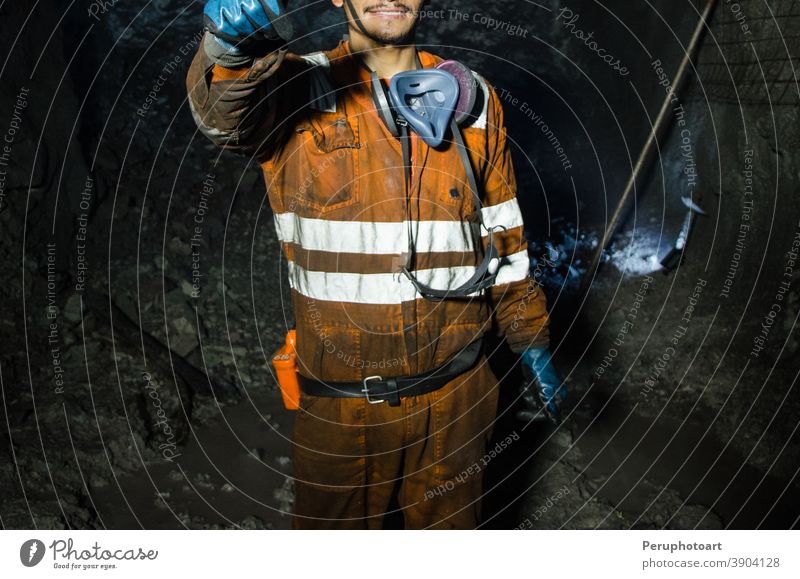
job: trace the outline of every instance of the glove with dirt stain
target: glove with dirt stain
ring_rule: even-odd
[[[566,398],[568,393],[567,387],[563,384],[551,361],[551,354],[548,348],[539,347],[526,349],[521,358],[522,367],[525,378],[521,391],[522,404],[523,408],[517,411],[516,416],[519,420],[529,421],[548,419],[557,426],[561,423],[559,408]]]

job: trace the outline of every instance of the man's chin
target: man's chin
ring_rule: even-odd
[[[368,30],[368,38],[377,43],[389,46],[394,46],[407,45],[413,43],[414,37],[414,28],[408,32],[400,34],[394,33],[376,33]]]

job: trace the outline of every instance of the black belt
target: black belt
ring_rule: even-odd
[[[376,404],[388,401],[390,406],[399,406],[401,397],[420,395],[437,390],[474,366],[481,353],[483,340],[479,339],[473,342],[460,351],[444,364],[430,371],[412,376],[403,376],[385,379],[377,375],[367,377],[360,381],[336,382],[323,382],[297,374],[303,394],[325,397],[354,398],[367,398],[369,403]]]

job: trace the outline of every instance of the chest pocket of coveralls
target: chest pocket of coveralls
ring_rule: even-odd
[[[330,114],[299,123],[295,129],[302,144],[298,148],[296,183],[293,191],[287,191],[289,197],[288,202],[308,217],[317,217],[355,204],[360,198],[357,169],[360,144],[357,131],[345,117]]]
[[[433,186],[437,195],[437,200],[441,205],[441,210],[447,214],[446,219],[458,219],[465,220],[471,216],[476,208],[466,171],[454,142],[447,149],[441,160],[438,170],[427,178],[433,178]],[[485,158],[484,133],[478,129],[462,128],[462,135],[469,150],[473,152],[470,156],[472,160],[472,168],[479,187],[481,187],[483,175],[482,171]],[[483,197],[483,191],[479,189],[479,194]]]

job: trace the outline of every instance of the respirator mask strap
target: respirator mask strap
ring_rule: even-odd
[[[465,111],[456,111],[457,106],[467,109],[475,102],[474,90],[463,80],[472,73],[463,65],[454,61],[445,61],[446,66],[432,75],[407,74],[403,77],[395,74],[388,93],[376,72],[364,65],[370,72],[373,99],[378,115],[391,134],[401,142],[406,203],[407,234],[409,243],[406,264],[400,270],[423,298],[433,301],[456,298],[466,298],[494,285],[500,258],[493,239],[493,229],[486,228],[483,222],[481,197],[474,170],[458,122],[466,117]],[[449,128],[465,171],[469,188],[474,201],[475,212],[469,220],[475,253],[482,252],[482,228],[488,232],[488,244],[481,263],[471,277],[457,288],[444,290],[433,288],[420,282],[412,272],[416,261],[411,214],[412,183],[411,178],[411,145],[410,130],[415,130],[430,146],[436,146],[442,142],[444,129]],[[424,97],[421,117],[410,123],[407,116],[418,114],[408,106],[405,97],[409,94],[419,98],[429,85],[434,90],[441,89],[445,96],[444,101],[448,107],[447,114],[448,124],[443,126],[441,114],[427,115]],[[457,81],[441,83],[441,73],[446,73]],[[426,130],[432,123],[428,120],[439,121],[433,131]],[[422,66],[417,53],[416,57],[418,69]],[[427,79],[433,80],[428,86],[423,82]],[[406,116],[400,113],[398,109],[404,110]]]
[[[474,246],[476,253],[482,249],[482,229],[486,229],[488,233],[487,248],[482,262],[477,268],[474,274],[467,281],[457,288],[444,290],[439,290],[423,284],[412,274],[408,265],[401,270],[423,297],[428,300],[437,301],[448,298],[464,298],[494,285],[496,278],[496,273],[500,263],[500,258],[493,239],[493,229],[485,227],[482,215],[482,204],[479,193],[477,182],[460,129],[454,118],[451,122],[451,131],[467,175],[467,181],[473,197],[475,208],[475,214],[470,221]],[[413,242],[410,249],[413,251]]]
[[[394,115],[393,109],[389,101],[388,95],[380,79],[375,71],[369,69],[372,87],[373,103],[382,122],[394,137],[400,138],[400,131]]]

